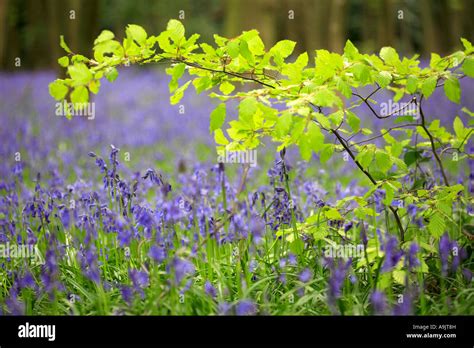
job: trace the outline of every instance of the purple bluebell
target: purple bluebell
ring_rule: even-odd
[[[215,298],[217,295],[217,291],[215,287],[214,287],[210,281],[206,281],[204,285],[204,289],[206,293],[207,294],[213,298]]]
[[[403,251],[398,248],[398,241],[396,237],[392,236],[388,236],[385,243],[384,248],[385,255],[383,264],[381,270],[383,272],[387,272],[392,270],[396,266],[403,255]]]
[[[376,314],[384,314],[387,307],[387,301],[385,293],[377,290],[372,293],[370,297],[370,302],[372,306],[375,315]]]
[[[240,316],[251,315],[255,315],[257,311],[257,307],[255,303],[254,302],[250,300],[244,299],[245,300],[240,300],[238,304],[236,306],[236,314]]]
[[[307,283],[312,279],[313,275],[312,271],[308,268],[305,268],[299,275],[298,279],[302,282],[305,283]]]

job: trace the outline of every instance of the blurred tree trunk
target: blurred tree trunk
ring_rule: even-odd
[[[383,0],[378,3],[379,7],[378,10],[379,15],[377,17],[378,21],[377,26],[378,27],[377,32],[377,46],[380,48],[386,46],[394,46],[395,36],[395,25],[396,13],[394,4],[394,0]]]
[[[327,47],[329,32],[328,27],[329,15],[328,17],[329,7],[329,2],[326,0],[313,0],[305,6],[306,10],[304,13],[304,33],[306,50],[310,53],[310,56],[314,55],[313,52],[315,49],[319,49]]]
[[[462,35],[463,16],[462,5],[461,1],[454,0],[449,2],[449,10],[450,32],[449,49],[452,50],[461,45],[459,40]],[[467,2],[473,2],[471,1],[464,1],[466,7],[468,6]]]
[[[92,56],[92,51],[93,43],[94,39],[98,36],[99,32],[98,19],[99,18],[98,3],[97,1],[82,1],[81,4],[82,5],[81,10],[80,28],[81,40],[80,45],[81,51],[89,56]]]
[[[6,62],[6,50],[7,44],[6,46],[7,38],[7,28],[8,30],[7,21],[7,14],[9,1],[7,0],[1,0],[0,3],[0,67],[4,67]]]
[[[419,4],[420,4],[421,19],[423,38],[423,45],[426,53],[433,52],[439,52],[439,47],[438,42],[439,38],[437,35],[435,26],[434,13],[432,6],[433,2],[430,0],[421,0]]]
[[[305,2],[304,0],[285,0],[283,4],[281,24],[282,24],[283,31],[280,33],[280,37],[286,39],[292,40],[298,42],[295,48],[295,52],[302,52],[308,49],[305,42],[305,38],[307,33],[304,26],[306,14],[303,10],[305,3],[308,4],[311,0]]]
[[[464,24],[463,31],[464,29],[463,34],[466,39],[473,38],[474,36],[474,21],[472,17],[472,15],[474,12],[474,1],[466,1],[462,4],[464,4],[463,13],[463,20]]]
[[[241,25],[240,24],[240,20],[242,16],[241,11],[242,13],[241,0],[227,0],[225,3],[226,7],[225,8],[225,20],[224,29],[226,37],[232,37],[237,36],[240,30]]]
[[[328,46],[330,51],[338,52],[342,52],[345,44],[346,34],[346,12],[347,4],[346,0],[332,0],[330,9],[329,32],[329,44]]]
[[[374,49],[375,45],[375,40],[374,36],[375,30],[375,25],[377,17],[376,16],[375,5],[373,1],[364,1],[362,6],[363,10],[362,18],[364,18],[364,22],[362,26],[362,30],[361,34],[362,38],[362,44],[361,49],[364,51],[370,51]]]
[[[59,66],[57,63],[58,58],[65,54],[62,49],[59,45],[61,32],[60,30],[61,14],[61,8],[55,0],[46,0],[46,15],[48,19],[49,25],[48,36],[48,40],[50,55],[50,65],[58,70],[59,70]]]
[[[71,0],[67,1],[66,14],[66,20],[68,24],[69,41],[68,44],[73,52],[80,52],[80,41],[79,34],[80,26],[79,24],[82,19],[81,3],[80,0]]]

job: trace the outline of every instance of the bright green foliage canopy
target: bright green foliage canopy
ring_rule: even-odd
[[[315,63],[310,65],[308,53],[292,56],[296,42],[283,39],[267,50],[256,30],[245,31],[239,36],[229,39],[214,34],[215,46],[198,42],[199,34],[187,35],[181,21],[170,20],[166,29],[157,36],[149,36],[141,26],[131,24],[126,27],[126,36],[122,42],[117,41],[112,31],[104,30],[94,42],[94,58],[88,58],[72,52],[61,37],[60,46],[68,53],[57,62],[67,70],[68,78],[56,80],[49,85],[51,95],[57,100],[69,99],[74,103],[88,102],[90,93],[98,94],[103,77],[113,82],[118,76],[117,68],[125,65],[169,62],[166,72],[172,77],[169,84],[171,104],[178,104],[186,91],[192,84],[198,93],[212,90],[210,96],[222,101],[210,115],[210,128],[219,149],[234,150],[252,149],[259,146],[263,137],[270,137],[282,149],[293,145],[298,147],[302,158],[309,160],[314,152],[322,162],[328,161],[336,152],[346,151],[372,184],[372,189],[363,197],[350,197],[360,205],[353,213],[362,218],[376,213],[367,207],[368,197],[378,188],[386,190],[385,202],[399,223],[398,211],[405,212],[406,203],[424,204],[431,234],[438,238],[443,231],[450,205],[462,189],[462,185],[450,186],[440,157],[450,149],[459,153],[460,161],[468,155],[463,151],[472,133],[472,120],[467,126],[453,114],[453,133],[441,126],[437,120],[430,123],[423,113],[422,105],[432,94],[437,87],[442,87],[447,98],[459,104],[461,96],[460,77],[474,77],[474,48],[468,40],[461,39],[464,49],[442,58],[433,52],[428,68],[420,68],[418,57],[402,58],[393,47],[383,47],[378,54],[363,54],[348,40],[342,55],[322,49],[315,51]],[[399,180],[420,160],[423,151],[432,151],[443,176],[444,185],[427,192],[416,183],[408,190],[403,190]],[[371,97],[380,90],[388,90],[394,93],[395,102],[408,95],[412,98],[410,103],[419,110],[419,115],[404,114],[402,109],[397,113],[382,115],[377,112]],[[377,136],[370,129],[362,128],[356,109],[363,103],[367,104],[375,117],[387,120],[387,127]],[[226,102],[233,99],[239,101],[238,116],[231,121],[227,114]],[[358,88],[369,86],[374,91],[365,97],[357,93]],[[385,147],[375,147],[373,140],[384,137]],[[393,208],[393,199],[402,200],[405,204]],[[364,136],[366,140],[356,142],[351,140],[355,135]],[[411,143],[415,132],[420,136],[417,144]],[[336,207],[342,210],[347,199]],[[401,134],[404,140],[396,139],[395,134]],[[246,83],[251,88],[237,88]],[[340,216],[336,210],[327,214]],[[403,227],[398,223],[403,240]]]

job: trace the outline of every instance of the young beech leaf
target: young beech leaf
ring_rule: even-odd
[[[129,24],[126,29],[126,33],[127,37],[134,41],[135,41],[141,46],[145,45],[147,37],[147,34],[143,27],[133,24]]]
[[[428,229],[432,236],[436,238],[440,238],[444,232],[445,230],[446,225],[446,221],[441,212],[437,211],[436,210],[434,214],[430,216],[429,220]]]
[[[191,79],[190,81],[188,81],[183,85],[177,89],[176,90],[174,94],[170,97],[170,101],[171,105],[175,105],[181,100],[184,95],[184,93],[190,84],[191,83]]]
[[[325,215],[328,219],[333,220],[341,220],[342,218],[342,217],[338,210],[334,208],[330,208],[324,212]]]
[[[113,82],[115,81],[118,76],[118,72],[116,68],[114,67],[109,67],[105,72],[105,76],[108,81]]]
[[[380,51],[380,57],[384,60],[386,64],[390,65],[394,65],[400,61],[398,54],[394,48],[390,47],[383,47]]]
[[[216,130],[221,128],[225,121],[226,113],[226,104],[222,103],[221,103],[211,112],[210,117],[210,131],[211,133]]]
[[[437,76],[431,76],[424,80],[424,81],[422,85],[422,91],[423,95],[427,98],[433,93],[436,87],[437,81]]]
[[[474,77],[474,58],[470,57],[469,57],[465,59],[465,60],[462,67],[463,71],[466,75],[470,77]]]
[[[70,76],[74,81],[74,85],[77,85],[86,84],[91,80],[93,76],[91,72],[84,63],[77,63],[68,67],[68,72]]]
[[[180,21],[172,19],[168,22],[167,26],[167,30],[169,33],[170,38],[177,44],[184,38],[185,33],[185,29],[183,25]]]
[[[114,39],[114,33],[108,30],[103,30],[95,40],[94,42],[94,46],[100,43],[110,40]]]
[[[225,136],[222,130],[222,129],[219,128],[215,130],[214,135],[214,139],[217,144],[221,145],[225,145],[229,144],[229,142],[227,138]]]
[[[274,54],[278,54],[281,58],[286,58],[291,55],[295,47],[296,43],[295,41],[287,40],[283,40],[278,42],[270,49],[270,53],[276,55]]]
[[[454,77],[450,77],[445,81],[444,86],[444,91],[448,99],[451,101],[459,104],[460,103],[461,93],[461,89],[460,84],[458,79]]]
[[[75,104],[74,107],[76,108],[80,106],[80,104],[87,103],[89,100],[89,94],[87,88],[83,86],[77,86],[71,93],[71,102]]]
[[[64,37],[62,34],[60,37],[60,47],[64,49],[67,53],[72,54],[72,51],[71,50],[65,42]]]
[[[407,91],[411,94],[415,93],[417,89],[418,79],[414,76],[410,76],[407,81],[406,87]]]
[[[360,119],[356,114],[349,110],[346,110],[347,120],[347,121],[353,132],[358,132],[360,128]]]
[[[227,81],[225,81],[220,84],[219,89],[223,94],[227,95],[231,93],[235,88],[235,86]]]
[[[63,67],[67,67],[69,64],[69,60],[68,56],[64,56],[58,59],[58,61],[59,65]]]
[[[51,96],[55,99],[59,101],[64,99],[68,92],[68,88],[64,83],[62,80],[55,80],[49,84],[49,92]]]

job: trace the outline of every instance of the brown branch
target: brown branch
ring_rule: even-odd
[[[335,130],[331,130],[357,166],[368,178],[374,185],[375,185],[379,184],[377,182],[369,172],[363,168],[363,167],[360,163],[356,158],[353,153],[339,133]],[[396,209],[390,205],[388,206],[395,218],[398,228],[400,232],[400,236],[402,243],[404,240],[404,229],[400,218]]]
[[[426,126],[426,121],[421,104],[423,97],[421,95],[419,109],[420,110],[421,122],[421,126],[426,133],[428,135],[432,150],[434,156],[437,162],[441,172],[444,182],[446,186],[450,186],[447,176],[445,172],[444,167],[439,156],[438,155],[436,150],[434,137],[432,135]]]

